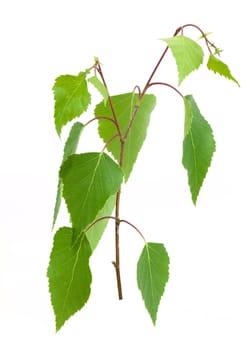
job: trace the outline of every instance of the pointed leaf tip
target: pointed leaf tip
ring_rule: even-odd
[[[152,243],[150,242],[145,244],[137,264],[137,283],[142,295],[143,300],[152,320],[152,321],[155,326],[159,304],[162,296],[164,292],[165,286],[169,278],[169,257],[163,244],[159,243]]]
[[[92,278],[89,263],[91,252],[90,246],[87,239],[84,235],[72,245],[72,229],[68,227],[61,227],[56,233],[54,239],[54,244],[51,252],[47,275],[49,282],[49,289],[54,312],[56,320],[56,331],[59,331],[60,329],[69,318],[83,307],[89,298],[91,289],[90,289]]]
[[[203,61],[204,54],[201,46],[191,39],[182,35],[178,35],[180,36],[175,36],[171,38],[163,39],[168,45],[171,50],[174,57],[177,65],[178,75],[178,84],[179,86],[182,82],[190,73],[199,68]]]
[[[182,162],[184,167],[188,173],[188,181],[192,197],[193,203],[196,204],[197,198],[198,196],[212,159],[215,148],[215,142],[212,130],[209,124],[201,114],[195,101],[191,95],[189,95],[184,97],[185,109],[185,128],[183,146],[183,153]]]
[[[76,122],[72,127],[64,147],[63,159],[62,163],[71,155],[75,153],[77,148],[81,133],[82,133],[84,126],[81,122]],[[61,202],[62,194],[62,187],[63,189],[61,178],[59,177],[57,189],[56,201],[55,203],[52,228],[53,230],[59,211]]]
[[[56,129],[59,136],[61,133],[62,127],[75,118],[80,116],[84,112],[86,111],[91,101],[91,97],[88,91],[85,72],[80,72],[77,76],[71,75],[64,75],[60,76],[56,79],[54,84],[53,89],[55,104],[54,118]]]
[[[234,81],[240,88],[240,85],[237,80],[233,77],[228,66],[223,62],[212,54],[210,54],[209,59],[207,65],[208,69],[213,71],[214,73],[218,73],[222,76],[223,76],[232,81]]]

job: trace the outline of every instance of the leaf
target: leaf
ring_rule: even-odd
[[[76,237],[95,219],[98,213],[104,206],[109,197],[110,197],[118,191],[122,182],[123,176],[121,169],[106,153],[85,153],[71,155],[63,164],[61,168],[60,173],[63,183],[63,193],[71,219],[75,236]]]
[[[106,88],[103,84],[96,76],[92,76],[92,77],[88,79],[88,80],[99,92],[102,96],[104,100],[104,104],[106,105],[108,98],[108,92]]]
[[[189,126],[185,130],[183,145],[183,154],[182,163],[188,173],[188,181],[192,197],[193,203],[196,204],[197,198],[212,159],[213,154],[215,151],[215,141],[211,127],[201,114],[196,103],[191,95],[189,95],[184,97],[185,111],[185,124]],[[189,120],[192,120],[191,125],[189,125]]]
[[[138,287],[140,290],[146,307],[155,326],[159,303],[164,292],[165,286],[169,278],[169,257],[167,253],[163,244],[157,243],[146,243],[139,258],[137,266],[137,279]]]
[[[84,127],[83,123],[77,122],[72,126],[72,127],[67,140],[65,144],[64,150],[63,159],[62,163],[71,155],[75,153],[77,148],[80,137],[81,134]],[[54,211],[53,222],[53,227],[54,227],[59,211],[61,202],[62,192],[62,188],[63,188],[61,179],[59,176],[59,180],[58,182],[56,199]]]
[[[212,54],[210,54],[209,59],[207,65],[208,69],[213,71],[214,73],[218,73],[223,76],[233,81],[239,86],[241,86],[240,85],[237,80],[233,77],[228,66],[219,59]]]
[[[125,177],[125,181],[127,181],[131,172],[140,150],[146,137],[148,124],[149,126],[150,115],[156,104],[156,99],[154,95],[144,95],[141,101],[136,114],[134,122],[126,140],[124,154],[123,164],[122,168]],[[124,135],[126,131],[130,121],[135,104],[136,105],[138,98],[138,94],[129,93],[119,95],[111,96],[112,103],[117,116],[118,122],[120,126],[122,134]],[[117,134],[117,130],[114,124],[108,120],[100,119],[99,122],[99,133],[104,142],[108,142],[111,138]],[[104,102],[102,102],[95,107],[95,116],[106,116],[113,119],[112,111],[109,104],[105,106]],[[119,162],[120,152],[120,140],[117,138],[107,145],[108,151],[111,152],[115,159]]]
[[[96,248],[108,223],[108,220],[101,220],[95,224],[88,230],[86,235],[92,250],[93,252],[95,248]],[[99,218],[106,216],[110,216],[112,213],[114,209],[116,201],[116,196],[112,195],[106,202],[103,208],[99,211],[97,215],[94,219],[93,221],[94,221]]]
[[[91,99],[87,86],[86,77],[87,72],[80,72],[77,76],[71,75],[63,75],[58,77],[55,82],[53,88],[55,103],[55,112],[54,114],[55,124],[58,135],[60,135],[62,127],[75,118],[80,116],[84,112],[86,111],[90,103]]]
[[[91,250],[87,238],[83,235],[72,246],[72,229],[68,227],[62,227],[55,234],[53,247],[51,252],[47,275],[49,282],[49,289],[52,303],[56,319],[56,332],[62,327],[66,320],[83,307],[87,301],[90,295],[90,287],[92,278],[89,266],[89,261],[91,254]]]
[[[191,39],[182,35],[176,36],[167,39],[163,39],[168,45],[171,50],[176,62],[178,71],[178,84],[179,86],[182,82],[190,73],[199,68],[203,61],[204,54],[201,46]]]

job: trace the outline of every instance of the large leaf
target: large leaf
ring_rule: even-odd
[[[223,76],[233,81],[239,86],[240,86],[238,82],[232,75],[228,66],[212,54],[210,54],[209,59],[207,65],[208,69],[213,71],[214,73],[218,73]]]
[[[190,73],[199,68],[203,61],[204,54],[201,46],[191,39],[185,36],[181,35],[180,36],[176,36],[167,39],[163,39],[168,45],[171,50],[176,62],[178,71],[178,84],[180,85],[181,83]]]
[[[154,324],[156,323],[156,320],[158,308],[161,298],[164,292],[165,286],[169,278],[169,257],[167,253],[163,244],[157,243],[146,243],[139,258],[137,266],[137,279],[138,287],[140,290],[146,307]]]
[[[213,154],[215,151],[215,141],[211,127],[201,114],[192,95],[184,96],[185,110],[185,132],[183,144],[183,155],[182,162],[188,173],[188,181],[192,197],[193,203],[196,204],[197,198],[212,159]]]
[[[62,163],[71,155],[75,153],[77,148],[80,137],[81,134],[84,126],[81,122],[76,122],[72,127],[69,134],[68,138],[65,144],[64,150],[63,159]],[[54,210],[53,223],[53,227],[54,227],[59,211],[61,203],[62,192],[62,188],[63,188],[61,179],[59,176],[55,206]]]
[[[54,116],[56,129],[58,134],[60,135],[62,127],[75,118],[79,116],[86,111],[91,100],[91,97],[88,91],[85,72],[80,72],[77,76],[71,75],[63,75],[58,77],[55,82],[53,88],[55,103],[55,111]]]
[[[72,228],[64,227],[58,230],[55,235],[53,247],[51,252],[49,265],[47,273],[49,281],[49,290],[51,295],[51,299],[56,319],[56,330],[58,331],[69,317],[82,308],[89,298],[91,281],[92,280],[91,273],[89,266],[89,260],[91,253],[91,249],[87,239],[83,234],[72,246]]]
[[[60,171],[60,176],[63,182],[63,195],[65,199],[71,219],[75,235],[76,236],[90,224],[96,217],[99,212],[104,206],[107,200],[119,190],[123,178],[123,174],[119,166],[105,153],[86,153],[82,154],[71,155],[63,164]]]
[[[156,103],[156,99],[154,95],[144,95],[137,111],[134,122],[126,140],[124,154],[123,167],[122,167],[126,181],[127,181],[142,145],[146,137],[147,130],[148,124],[149,126],[150,115]],[[123,136],[125,133],[132,115],[133,110],[138,98],[137,94],[128,93],[123,95],[112,96],[111,99]],[[111,122],[104,119],[99,119],[99,133],[104,142],[108,142],[117,132],[115,125]],[[109,104],[106,105],[102,102],[95,107],[95,116],[106,116],[110,118],[114,118]],[[117,161],[119,161],[120,155],[120,140],[117,138],[110,143],[109,143],[107,148],[113,155]]]

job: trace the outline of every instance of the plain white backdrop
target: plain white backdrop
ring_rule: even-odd
[[[210,350],[233,349],[248,350],[249,304],[249,256],[248,251],[249,219],[248,94],[247,15],[246,2],[189,1],[98,1],[49,1],[1,1],[0,11],[1,55],[0,73],[1,105],[0,148],[1,159],[0,178],[0,343],[1,349],[110,349],[131,349]],[[163,88],[150,90],[157,95],[157,106],[153,113],[147,139],[130,179],[124,190],[121,210],[123,215],[141,229],[147,240],[164,243],[171,259],[170,279],[160,305],[156,328],[152,325],[136,285],[135,265],[144,242],[129,228],[122,226],[121,239],[121,252],[124,294],[124,301],[118,302],[114,272],[111,262],[114,256],[113,225],[109,226],[91,261],[93,275],[92,294],[85,308],[70,319],[59,333],[55,334],[54,318],[47,286],[46,271],[53,238],[51,225],[57,181],[57,172],[60,164],[66,127],[61,140],[57,137],[53,123],[53,97],[51,88],[57,75],[77,73],[92,65],[94,56],[99,56],[112,95],[131,91],[136,84],[143,86],[164,48],[164,43],[157,39],[171,37],[177,27],[187,23],[197,24],[206,32],[211,31],[213,41],[224,50],[220,58],[228,64],[241,87],[202,68],[183,83],[180,89],[183,94],[193,94],[202,113],[213,128],[218,147],[196,206],[191,203],[186,174],[181,164],[181,154],[184,112],[181,100],[171,91]],[[169,54],[158,74],[158,79],[177,85],[177,73],[173,58]],[[94,140],[95,130],[93,126],[85,133],[80,145],[82,150],[100,151],[99,144]],[[66,226],[68,219],[63,210],[57,224]],[[200,34],[189,30],[186,34],[196,39]],[[83,121],[92,117],[90,109]],[[94,93],[96,104],[101,98]]]

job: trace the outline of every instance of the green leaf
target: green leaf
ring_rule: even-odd
[[[106,105],[108,98],[108,92],[106,88],[103,84],[96,76],[92,76],[92,77],[88,79],[88,80],[99,92],[102,96],[104,100],[104,104]]]
[[[54,114],[55,124],[58,135],[60,135],[62,127],[75,118],[80,116],[84,112],[86,111],[91,100],[91,97],[88,91],[86,79],[86,72],[80,72],[77,76],[71,75],[63,75],[58,77],[55,82],[53,88],[55,103],[55,112]]]
[[[95,224],[87,231],[86,235],[90,245],[93,252],[95,248],[96,248],[108,223],[108,220],[101,220]],[[99,211],[97,215],[93,221],[94,221],[99,218],[111,215],[114,209],[116,201],[116,196],[112,195],[106,202],[103,208]]]
[[[62,163],[71,155],[75,153],[77,148],[80,137],[81,134],[84,127],[83,123],[77,122],[72,126],[68,138],[65,144],[64,150],[63,159]],[[60,176],[58,182],[56,199],[54,211],[53,222],[53,227],[54,227],[59,211],[61,203],[62,191],[63,186],[62,183]]]
[[[79,154],[71,155],[63,164],[60,171],[60,176],[63,182],[63,193],[71,219],[75,236],[76,238],[87,226],[93,222],[99,212],[104,206],[109,197],[116,193],[119,189],[123,179],[123,175],[119,166],[105,153],[85,153],[83,154]]]
[[[189,95],[184,97],[185,111],[185,126],[185,132],[183,144],[183,154],[182,163],[188,173],[188,181],[192,197],[193,203],[196,204],[197,198],[212,159],[213,154],[215,151],[215,141],[211,127],[201,114],[196,103],[191,95]],[[190,125],[190,120],[192,120]]]
[[[238,82],[232,75],[228,66],[219,59],[212,54],[210,54],[209,59],[207,65],[208,69],[213,71],[214,73],[218,73],[223,76],[233,81],[239,86],[240,86]]]
[[[176,36],[167,39],[163,39],[168,45],[171,50],[176,62],[178,71],[178,84],[179,86],[182,82],[190,73],[199,68],[203,61],[204,54],[201,46],[191,39],[182,35]]]
[[[144,95],[141,101],[136,114],[134,122],[126,140],[124,154],[123,164],[122,168],[125,176],[125,181],[127,181],[131,172],[140,150],[146,137],[148,127],[150,119],[150,115],[156,104],[156,99],[154,95]],[[121,95],[111,96],[112,103],[123,135],[125,134],[131,118],[134,107],[138,101],[138,94],[127,93]],[[99,122],[99,133],[104,142],[108,142],[111,138],[117,134],[117,130],[114,124],[108,120],[100,119]],[[105,107],[105,105],[103,101],[95,107],[95,116],[106,116],[113,119],[112,111],[108,103]],[[111,152],[115,159],[119,162],[120,152],[120,140],[117,138],[107,145],[108,152]]]
[[[162,296],[164,292],[165,286],[169,278],[169,257],[167,253],[163,244],[157,243],[146,243],[139,258],[137,266],[137,279],[138,287],[140,290],[146,307],[154,324],[156,323],[157,313],[159,304]]]
[[[72,229],[64,226],[57,231],[54,238],[54,242],[50,257],[50,260],[47,272],[49,283],[49,289],[52,303],[56,319],[56,330],[58,331],[69,317],[82,308],[87,301],[90,295],[90,287],[92,278],[89,266],[89,261],[91,254],[91,249],[87,239],[83,234],[72,246]]]

